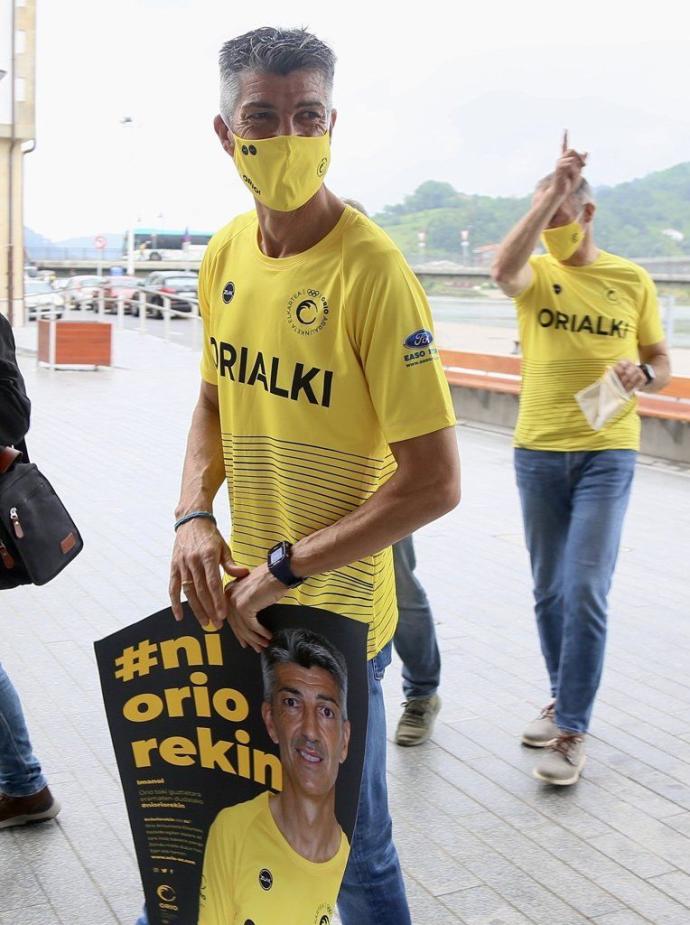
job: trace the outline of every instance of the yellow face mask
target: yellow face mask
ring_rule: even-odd
[[[580,248],[585,236],[585,232],[578,219],[566,225],[544,230],[541,236],[542,243],[549,253],[557,260],[562,262],[568,260]]]
[[[265,139],[245,139],[233,134],[235,144],[234,161],[242,180],[256,199],[271,209],[283,212],[295,211],[312,198],[322,185],[330,163],[330,136],[327,132],[320,136],[312,137],[290,135],[273,137]]]

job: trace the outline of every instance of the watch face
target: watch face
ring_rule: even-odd
[[[275,565],[279,563],[284,556],[284,552],[282,546],[278,546],[270,552],[270,556],[269,561],[270,565]]]

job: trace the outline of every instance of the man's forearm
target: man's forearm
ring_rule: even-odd
[[[508,282],[516,277],[527,264],[539,241],[540,235],[563,200],[565,196],[549,188],[530,210],[512,229],[499,247],[492,269],[492,276],[498,282]]]
[[[451,462],[446,472],[424,482],[417,476],[411,477],[397,470],[390,479],[359,507],[346,515],[339,521],[304,538],[294,545],[291,557],[291,569],[299,577],[308,577],[339,568],[373,554],[389,546],[451,510],[457,505],[460,499],[459,460]]]
[[[175,511],[175,516],[179,518],[193,510],[210,510],[214,499],[225,477],[223,453],[218,413],[211,403],[200,399],[194,411],[188,438],[182,477],[180,499]]]

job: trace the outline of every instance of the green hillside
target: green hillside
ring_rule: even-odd
[[[460,232],[466,228],[470,234],[470,249],[497,243],[528,208],[530,197],[494,197],[459,193],[448,183],[427,180],[399,204],[385,207],[375,218],[387,231],[412,262],[433,259],[460,260]],[[598,213],[596,221],[597,241],[602,248],[630,257],[675,256],[690,255],[690,161],[617,186],[597,188]],[[426,231],[426,248],[422,253],[418,246],[418,232],[422,230]],[[683,239],[678,241],[663,232],[669,229],[682,233]]]

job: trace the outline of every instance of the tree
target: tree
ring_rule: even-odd
[[[461,198],[450,183],[430,180],[421,184],[414,193],[404,198],[404,210],[408,213],[457,206]]]

